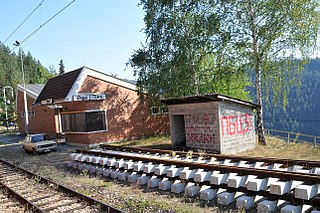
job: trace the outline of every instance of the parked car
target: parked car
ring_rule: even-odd
[[[46,152],[55,151],[57,147],[57,143],[55,141],[51,140],[49,140],[47,135],[45,134],[28,134],[24,140],[23,143],[23,149],[27,152],[37,153]]]

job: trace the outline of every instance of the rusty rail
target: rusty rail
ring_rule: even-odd
[[[174,152],[178,155],[185,156],[189,154],[192,154],[192,156],[199,157],[201,156],[205,158],[211,158],[213,157],[218,159],[230,159],[236,161],[260,162],[271,163],[277,163],[282,164],[287,166],[291,166],[295,165],[307,167],[320,167],[320,161],[297,160],[288,159],[284,158],[272,158],[252,157],[242,156],[228,155],[216,154],[206,153],[194,152],[190,153],[186,151],[165,150],[135,147],[121,146],[107,145],[104,144],[99,146],[103,149],[117,150],[130,151],[149,153],[171,154]]]
[[[102,212],[118,213],[122,212],[122,211],[105,203],[102,202],[71,189],[63,185],[57,183],[52,180],[49,179],[31,172],[15,165],[8,162],[0,158],[0,162],[18,170],[23,173],[32,178],[35,178],[39,180],[39,182],[47,184],[52,184],[57,187],[58,190],[77,198],[90,204],[91,205],[98,205],[100,208]],[[24,198],[14,191],[12,190],[4,184],[0,183],[0,185],[6,188],[10,194],[16,198],[20,201],[25,205],[31,207],[29,206],[33,206],[31,208],[33,212],[45,212],[45,211],[41,209],[41,208],[29,201]]]
[[[290,172],[282,171],[270,170],[251,168],[231,166],[220,165],[216,164],[210,164],[191,162],[180,161],[176,161],[165,159],[158,159],[146,157],[138,156],[131,156],[120,154],[106,153],[97,151],[83,150],[80,149],[76,152],[84,154],[105,157],[113,157],[119,159],[131,160],[135,161],[150,162],[157,164],[171,165],[175,165],[178,167],[188,167],[191,169],[203,169],[206,171],[219,171],[222,173],[236,173],[239,175],[255,175],[262,178],[266,178],[271,177],[278,178],[285,181],[295,180],[300,181],[311,184],[320,184],[320,175]],[[310,200],[306,201],[301,199],[295,198],[293,194],[291,193],[283,195],[279,195],[271,194],[267,191],[250,191],[243,187],[236,188],[228,187],[227,184],[220,184],[222,185],[212,187],[215,188],[223,188],[233,192],[237,191],[245,193],[249,195],[259,195],[273,199],[280,199],[289,201],[298,204],[308,204],[316,206],[320,206],[320,196],[316,196]],[[206,182],[201,184],[207,184],[211,185],[210,183]],[[190,182],[194,181],[188,180]]]

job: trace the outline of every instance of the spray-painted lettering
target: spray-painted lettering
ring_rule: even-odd
[[[224,116],[220,118],[221,120],[221,124],[222,136],[229,135],[235,135],[239,134],[244,135],[251,130],[252,130],[253,124],[253,122],[252,117],[248,114],[241,114],[239,115],[234,115]]]

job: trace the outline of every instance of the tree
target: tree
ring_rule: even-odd
[[[66,73],[65,72],[65,66],[63,60],[61,59],[59,63],[59,75]]]
[[[142,48],[134,52],[129,62],[138,77],[138,84],[152,94],[156,94],[162,88],[165,96],[174,96],[195,94],[209,92],[221,92],[229,95],[231,90],[225,90],[220,86],[227,84],[227,88],[231,88],[233,84],[237,85],[239,92],[244,90],[247,74],[254,76],[256,101],[261,107],[257,111],[257,121],[259,144],[266,144],[263,125],[263,93],[267,102],[269,95],[274,103],[281,103],[284,107],[287,103],[287,95],[291,87],[300,84],[300,76],[303,66],[308,60],[316,43],[319,29],[320,17],[318,13],[320,3],[316,0],[299,0],[295,1],[283,0],[185,0],[140,0],[146,14],[144,20],[146,26],[144,30],[147,37],[147,42]],[[297,57],[301,60],[292,60]],[[240,92],[241,97],[244,92]]]
[[[225,35],[217,34],[222,17],[217,13],[210,0],[174,0],[170,1],[146,0],[141,0],[141,4],[146,13],[144,20],[146,26],[144,31],[148,38],[145,46],[134,52],[128,62],[134,69],[135,75],[138,77],[137,82],[140,92],[147,89],[149,97],[156,101],[160,94],[164,97],[171,97],[195,95],[207,93],[223,93],[229,95],[233,95],[239,98],[249,99],[249,95],[244,90],[248,83],[246,72],[239,72],[237,63],[233,63],[229,58],[225,58],[222,53],[226,39]]]
[[[281,0],[231,0],[222,2],[219,10],[226,15],[219,32],[229,35],[228,41],[228,45],[237,51],[230,54],[236,54],[242,58],[241,62],[244,70],[254,70],[256,94],[256,102],[262,107],[257,112],[257,116],[258,136],[260,144],[266,144],[263,126],[263,111],[262,92],[264,91],[267,97],[270,92],[275,103],[282,103],[284,107],[287,103],[287,95],[292,85],[300,85],[300,76],[303,66],[311,55],[313,50],[316,46],[320,20],[318,11],[320,3],[316,0],[299,0],[295,1]],[[297,56],[302,60],[292,60]]]

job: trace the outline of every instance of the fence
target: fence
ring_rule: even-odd
[[[285,140],[288,142],[303,143],[313,143],[314,145],[315,146],[320,145],[320,136],[317,136],[292,132],[280,130],[269,129],[265,129],[266,134],[269,135],[275,136]]]

